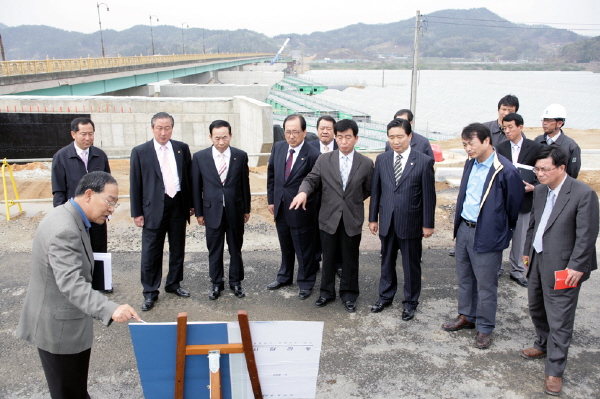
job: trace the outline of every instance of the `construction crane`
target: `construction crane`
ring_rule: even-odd
[[[273,65],[277,60],[288,43],[291,39],[293,37],[288,37],[275,56],[271,62],[270,65]]]

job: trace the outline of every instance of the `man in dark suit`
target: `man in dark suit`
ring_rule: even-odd
[[[336,122],[334,118],[328,115],[324,115],[319,117],[316,125],[317,129],[317,133],[319,140],[313,140],[307,143],[317,148],[321,153],[325,153],[339,149],[336,140],[335,142],[334,126]]]
[[[362,235],[362,226],[364,222],[364,201],[370,195],[373,166],[372,160],[354,150],[358,137],[358,126],[353,120],[343,119],[335,124],[336,139],[339,149],[320,156],[313,169],[306,177],[300,186],[298,194],[290,205],[290,209],[297,210],[307,207],[312,193],[321,186],[321,204],[318,221],[321,232],[321,240],[323,251],[323,265],[320,292],[320,296],[315,303],[315,307],[323,307],[336,298],[335,284],[336,256],[341,251],[343,268],[340,280],[339,295],[347,311],[356,312],[356,301],[359,295],[359,248]]]
[[[497,119],[483,123],[491,132],[491,144],[495,147],[501,143],[508,140],[502,128],[503,117],[509,114],[518,112],[519,106],[519,101],[517,97],[509,94],[501,98],[498,103],[498,114]]]
[[[281,265],[276,280],[268,285],[266,289],[273,290],[292,284],[294,271],[294,257],[298,259],[298,268],[297,281],[299,288],[299,298],[303,300],[310,296],[315,282],[318,269],[318,264],[315,259],[314,225],[316,225],[317,205],[313,197],[309,202],[306,209],[290,210],[290,205],[303,179],[311,170],[320,154],[319,150],[310,145],[306,145],[306,121],[301,115],[288,115],[283,124],[286,141],[274,143],[268,165],[267,185],[268,209],[274,216],[282,255]]]
[[[71,135],[74,141],[57,152],[53,157],[51,178],[53,195],[53,205],[56,207],[65,203],[74,196],[75,191],[82,177],[89,172],[98,171],[110,172],[108,159],[104,151],[93,145],[94,141],[95,125],[91,119],[84,117],[78,117],[71,122]],[[107,253],[107,223],[99,224],[92,223],[89,233],[93,252]],[[94,270],[97,275],[103,275],[104,271],[102,262],[98,262]],[[100,290],[105,293],[109,293],[114,290]]]
[[[496,147],[498,153],[514,163],[520,172],[527,178],[527,174],[533,174],[531,170],[523,169],[520,165],[534,166],[537,153],[543,146],[539,143],[525,138],[522,133],[524,125],[523,118],[518,114],[512,113],[504,116],[502,124],[504,132],[508,140],[501,143]],[[529,224],[529,220],[533,197],[534,183],[537,184],[537,180],[534,182],[531,178],[529,182],[524,179],[523,182],[525,190],[525,195],[513,235],[509,260],[511,264],[510,278],[523,287],[527,287],[527,281],[525,277],[526,268],[522,261],[522,257],[525,240],[525,235]]]
[[[373,235],[379,233],[382,245],[381,275],[379,287],[379,300],[371,307],[371,312],[378,313],[391,304],[397,291],[396,258],[400,249],[404,274],[404,294],[402,320],[409,321],[414,317],[421,290],[421,273],[422,237],[428,238],[433,234],[436,200],[434,170],[434,160],[421,152],[413,151],[410,145],[412,133],[410,122],[403,119],[395,119],[387,125],[388,139],[393,151],[380,154],[377,158],[373,175],[369,213],[369,228]]]
[[[192,164],[193,203],[198,224],[206,227],[206,240],[209,253],[209,274],[212,286],[208,299],[216,300],[224,288],[223,276],[224,278],[223,256],[225,237],[227,238],[230,258],[228,283],[237,298],[246,296],[240,282],[244,279],[244,272],[241,251],[243,243],[244,227],[250,216],[251,202],[247,153],[229,145],[232,136],[230,123],[223,120],[214,120],[209,127],[209,133],[213,146],[194,154]]]
[[[142,310],[146,311],[151,310],[158,298],[162,274],[163,249],[165,237],[168,232],[169,244],[169,270],[164,290],[181,297],[190,297],[189,292],[181,287],[180,283],[183,279],[183,270],[186,230],[186,222],[189,223],[189,217],[193,214],[190,177],[191,157],[188,145],[171,139],[174,123],[173,116],[161,111],[152,117],[151,124],[154,137],[153,139],[132,149],[130,164],[130,194],[131,212],[135,225],[142,228],[142,244],[141,277],[144,299]]]
[[[566,118],[566,110],[561,104],[552,104],[547,107],[542,116],[542,126],[544,134],[535,138],[535,141],[545,145],[549,145],[555,143],[563,148],[567,156],[566,173],[576,180],[581,167],[581,150],[577,143],[571,138],[567,136],[562,130],[565,124]]]
[[[108,327],[113,321],[126,322],[133,318],[141,321],[135,310],[128,305],[118,305],[92,289],[92,277],[94,266],[93,252],[88,232],[92,223],[103,224],[118,205],[118,186],[114,178],[106,172],[92,172],[84,175],[68,201],[50,211],[39,224],[33,243],[30,280],[17,331],[17,336],[35,345],[38,351],[52,398],[89,398],[87,391],[87,380],[93,335],[93,318],[100,320]]]
[[[575,315],[581,284],[589,278],[591,271],[597,269],[596,242],[599,231],[599,206],[597,194],[587,185],[568,176],[566,169],[567,161],[566,153],[558,144],[542,148],[536,158],[535,171],[541,184],[535,188],[531,218],[525,244],[524,263],[529,266],[528,275],[528,294],[530,315],[536,331],[536,339],[533,346],[522,351],[521,355],[528,359],[537,359],[547,357],[545,368],[546,379],[545,392],[552,395],[558,395],[562,388],[562,377],[566,366],[568,351],[572,338]],[[573,287],[564,289],[554,289],[556,271],[567,270],[566,284]]]
[[[445,331],[454,331],[478,328],[474,346],[480,349],[486,349],[491,345],[496,319],[499,271],[502,261],[502,251],[508,247],[522,204],[524,192],[521,176],[510,161],[497,153],[491,143],[490,131],[484,124],[474,123],[464,127],[461,135],[463,146],[470,159],[465,165],[456,205],[454,228],[454,236],[456,240],[456,262],[458,289],[458,317],[441,325]]]
[[[410,143],[411,150],[417,151],[425,154],[435,160],[431,145],[429,140],[425,137],[413,131]],[[408,109],[401,109],[394,114],[394,119],[403,119],[408,121],[411,125],[411,130],[414,125],[414,116],[412,112]],[[393,149],[392,148],[389,141],[387,141],[385,147],[385,151],[389,151]]]

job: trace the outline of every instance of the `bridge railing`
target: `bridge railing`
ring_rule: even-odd
[[[10,76],[71,71],[88,70],[128,66],[152,64],[171,63],[177,62],[208,61],[219,59],[226,59],[255,57],[274,56],[270,53],[220,53],[218,54],[200,54],[178,55],[133,56],[125,57],[120,56],[115,57],[93,58],[65,59],[28,60],[22,61],[4,61],[0,62],[0,76]]]

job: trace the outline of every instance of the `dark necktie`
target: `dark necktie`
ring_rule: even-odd
[[[289,155],[286,162],[285,173],[285,180],[286,182],[290,174],[292,167],[293,159],[293,155],[295,152],[294,148],[289,150]]]

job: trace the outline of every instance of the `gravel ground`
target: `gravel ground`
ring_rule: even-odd
[[[535,336],[527,310],[526,291],[504,276],[500,279],[498,321],[493,345],[487,351],[474,348],[474,330],[449,333],[440,329],[441,323],[456,314],[456,280],[453,260],[447,254],[452,245],[450,220],[457,191],[454,187],[438,191],[437,229],[434,237],[424,241],[423,270],[423,292],[416,318],[410,322],[400,321],[401,305],[397,302],[380,314],[370,314],[369,307],[376,301],[379,273],[378,238],[364,230],[361,246],[361,293],[356,314],[348,314],[338,301],[318,310],[313,306],[316,294],[302,302],[297,297],[298,288],[294,285],[272,293],[264,288],[276,277],[280,257],[274,225],[270,219],[255,213],[246,228],[244,252],[247,298],[237,300],[229,290],[215,302],[207,298],[209,286],[208,265],[203,228],[193,224],[188,227],[186,264],[184,286],[192,292],[192,298],[184,299],[163,293],[153,310],[142,315],[145,321],[174,321],[178,312],[187,311],[191,321],[234,321],[238,309],[248,310],[251,320],[291,320],[324,321],[325,325],[316,398],[543,398],[544,361],[525,361],[517,352],[530,345]],[[15,331],[28,282],[31,242],[36,226],[49,204],[25,204],[25,214],[14,218],[11,222],[0,220],[0,237],[3,243],[0,249],[0,326],[0,398],[48,398],[43,374],[35,348],[16,338]],[[596,290],[600,273],[595,273],[582,289],[565,382],[563,398],[597,398],[600,391],[600,291]],[[143,397],[128,330],[124,325],[115,325],[107,328],[96,322],[88,391],[94,399]],[[109,245],[115,260],[114,271],[115,293],[110,295],[115,302],[132,304],[138,311],[142,301],[139,273],[141,230],[134,227],[129,216],[128,204],[124,202],[109,225]]]

